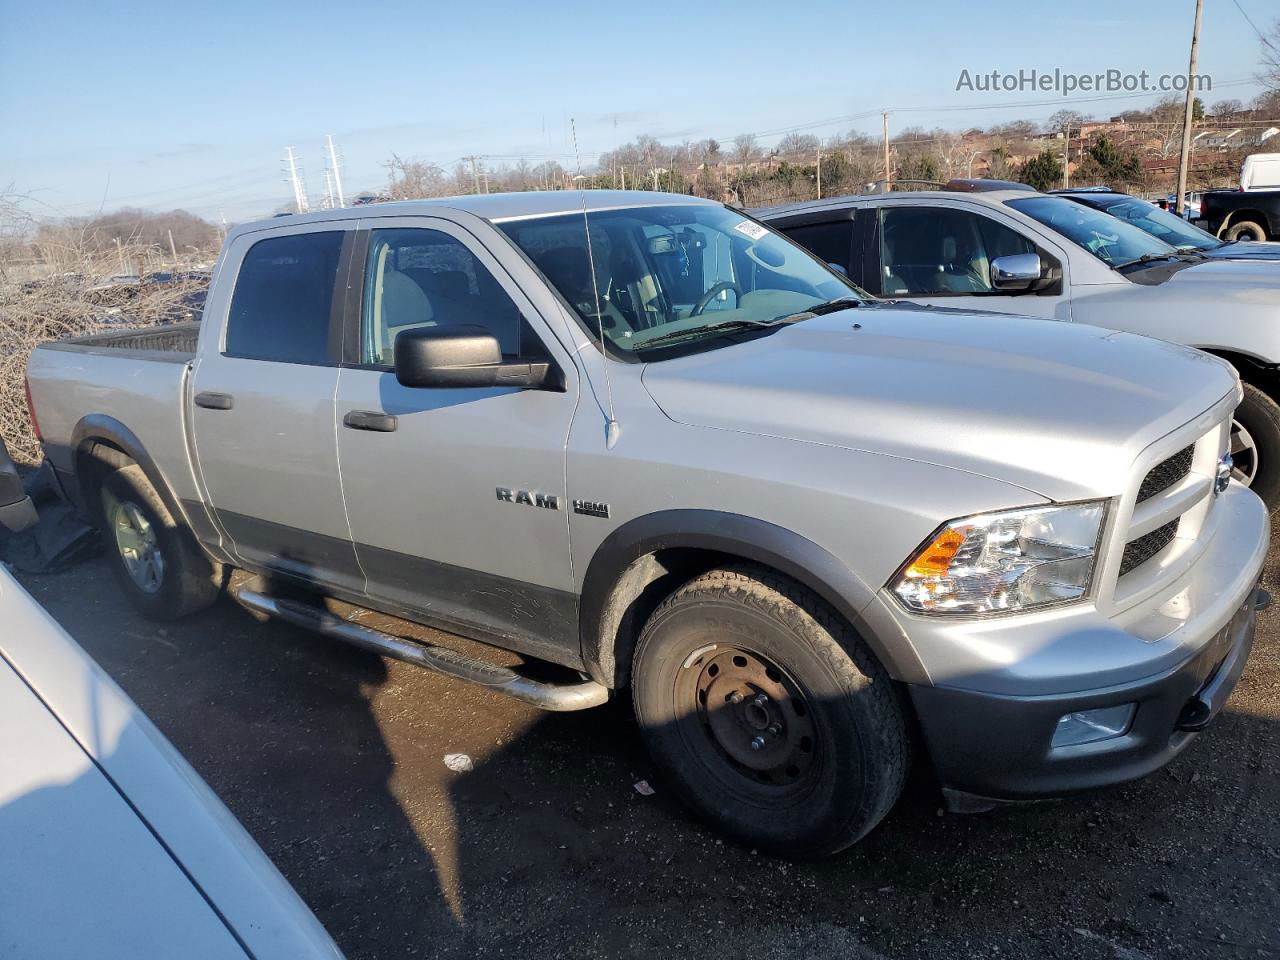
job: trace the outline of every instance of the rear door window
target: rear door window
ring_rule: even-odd
[[[341,231],[320,231],[273,237],[258,241],[247,252],[239,270],[228,319],[225,353],[233,357],[301,363],[330,363],[339,360],[338,326],[332,322],[332,310],[345,233]]]

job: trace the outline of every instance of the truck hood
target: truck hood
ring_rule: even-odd
[[[1117,495],[1123,491],[1135,458],[1146,446],[1200,414],[1238,387],[1234,371],[1224,362],[1188,347],[1090,326],[1004,315],[887,304],[848,310],[804,321],[751,341],[645,366],[642,381],[663,413],[680,423],[838,446],[946,466],[1011,483],[1049,499],[1064,500]]]
[[[1249,290],[1249,299],[1280,304],[1280,268],[1274,260],[1256,258],[1236,259],[1223,256],[1209,258],[1172,273],[1166,283],[1159,285],[1172,293],[1176,291],[1207,291],[1212,288],[1228,293],[1244,289]]]
[[[1240,260],[1280,261],[1280,243],[1245,241],[1235,241],[1204,252],[1207,256],[1217,259]]]

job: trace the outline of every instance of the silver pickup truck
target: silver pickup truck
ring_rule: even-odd
[[[716,825],[754,845],[791,855],[822,855],[856,842],[894,805],[915,744],[958,810],[1121,782],[1155,770],[1189,744],[1221,708],[1248,658],[1269,527],[1262,501],[1231,478],[1227,435],[1241,385],[1228,363],[1186,347],[1102,329],[988,314],[965,316],[876,300],[772,229],[717,203],[667,194],[598,191],[487,195],[318,213],[241,226],[227,237],[200,325],[95,337],[39,347],[28,368],[34,416],[59,481],[104,526],[122,588],[144,612],[171,618],[211,604],[234,567],[241,604],[555,710],[589,707],[628,687],[647,743],[675,792]],[[331,599],[468,635],[564,670],[501,668],[329,613]]]

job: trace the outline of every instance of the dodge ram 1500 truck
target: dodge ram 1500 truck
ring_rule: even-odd
[[[1042,797],[1143,776],[1182,751],[1219,711],[1249,655],[1269,526],[1261,500],[1230,478],[1229,427],[1241,385],[1226,362],[1187,347],[1087,326],[880,302],[768,227],[715,202],[657,193],[590,191],[475,196],[316,213],[238,227],[227,236],[200,324],[56,343],[36,349],[28,370],[34,418],[60,482],[103,524],[121,586],[145,613],[172,618],[211,603],[233,567],[240,604],[555,710],[593,706],[628,687],[647,743],[674,790],[706,818],[754,845],[795,856],[831,853],[863,837],[894,804],[916,742],[957,809]],[[429,624],[568,669],[506,669],[363,624],[362,609]],[[354,606],[356,617],[333,614],[332,598]]]

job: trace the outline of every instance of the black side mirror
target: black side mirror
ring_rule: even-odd
[[[507,386],[529,389],[563,389],[550,362],[504,363],[499,343],[487,328],[474,325],[452,325],[420,328],[403,331],[396,338],[394,346],[394,371],[399,384],[414,388],[465,388]]]

